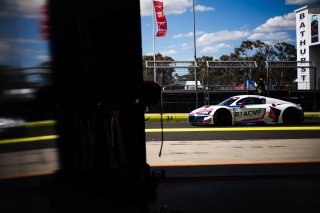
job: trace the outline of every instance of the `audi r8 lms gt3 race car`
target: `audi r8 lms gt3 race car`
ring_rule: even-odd
[[[237,95],[229,98],[216,105],[206,105],[190,112],[188,116],[190,125],[208,125],[225,126],[247,124],[298,124],[304,122],[304,115],[303,110],[299,104],[297,104],[282,100],[258,95]]]

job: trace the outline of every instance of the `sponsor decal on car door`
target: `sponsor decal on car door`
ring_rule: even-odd
[[[266,108],[237,108],[239,109],[234,109],[235,121],[236,122],[250,121],[255,122],[263,121],[263,118],[266,110],[264,109]]]

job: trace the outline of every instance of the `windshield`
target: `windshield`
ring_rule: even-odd
[[[223,101],[216,105],[225,106],[229,106],[230,105],[238,99],[239,98],[229,98]]]

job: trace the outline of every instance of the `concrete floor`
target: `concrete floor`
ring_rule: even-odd
[[[301,212],[316,213],[320,212],[319,198],[320,190],[320,164],[292,164],[240,165],[169,167],[150,167],[156,184],[156,190],[146,197],[140,196],[139,189],[134,187],[108,189],[108,187],[102,187],[97,190],[97,184],[75,180],[70,180],[71,185],[57,181],[58,174],[22,178],[4,179],[0,181],[0,212],[44,212],[48,213],[69,212],[131,212],[154,213],[161,212],[180,213],[247,212],[273,212],[291,212]]]

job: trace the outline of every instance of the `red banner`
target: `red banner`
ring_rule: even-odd
[[[49,40],[49,22],[48,18],[49,20],[48,13],[48,6],[46,5],[42,5],[40,9],[41,10],[40,13],[41,16],[40,21],[40,32],[42,39],[47,40]]]
[[[167,25],[166,18],[163,12],[163,0],[154,0],[155,15],[158,27],[158,31],[156,35],[158,37],[164,37],[166,35],[167,29]]]

